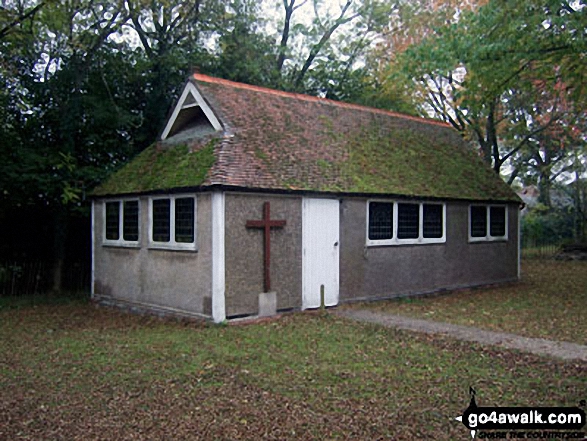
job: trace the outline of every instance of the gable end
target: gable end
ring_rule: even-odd
[[[222,126],[212,110],[192,82],[188,82],[185,87],[171,115],[166,124],[161,136],[161,141],[173,138],[195,137],[205,135],[222,130]]]

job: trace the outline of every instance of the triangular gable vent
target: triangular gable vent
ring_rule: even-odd
[[[163,140],[179,135],[189,137],[194,137],[221,130],[222,126],[193,83],[188,82],[181,95],[162,133],[161,138]]]

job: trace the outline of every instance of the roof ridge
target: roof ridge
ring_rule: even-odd
[[[428,124],[446,127],[451,127],[448,123],[438,120],[416,116],[409,115],[398,112],[370,107],[363,105],[348,103],[340,101],[303,94],[291,92],[282,91],[265,87],[252,85],[210,76],[204,74],[196,73],[193,76],[194,80],[209,83],[220,84],[277,96],[293,98],[306,101],[322,103],[345,108],[365,111],[412,120]]]

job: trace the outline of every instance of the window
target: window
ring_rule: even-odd
[[[175,200],[175,241],[179,243],[194,243],[194,198],[179,198]]]
[[[469,231],[470,241],[480,241],[503,240],[507,240],[507,211],[505,206],[501,205],[471,205],[469,212]]]
[[[120,200],[115,202],[106,202],[106,211],[105,232],[105,236],[106,240],[119,240],[120,236]]]
[[[414,204],[398,203],[398,226],[397,235],[398,239],[417,239],[419,236],[419,214],[420,208],[419,204]]]
[[[139,238],[139,202],[135,200],[136,201],[123,201],[123,239],[126,241],[132,241],[136,242]]]
[[[471,237],[485,237],[487,234],[487,207],[483,206],[472,206],[470,215],[471,219]]]
[[[104,209],[104,244],[108,245],[123,246],[138,246],[139,240],[139,200],[117,200],[115,201],[106,201]]]
[[[494,206],[490,208],[490,236],[495,237],[502,237],[506,235],[506,214],[505,207],[498,207]]]
[[[367,245],[392,245],[438,243],[445,243],[445,205],[437,203],[394,202],[374,201],[368,201],[367,217]]]
[[[157,199],[152,201],[152,213],[153,211],[152,220],[152,240],[155,242],[170,242],[170,237],[171,226],[170,221],[170,213],[171,199]]]
[[[379,202],[371,202],[369,205],[369,227],[368,236],[369,240],[382,240],[391,239],[393,236],[393,203]]]
[[[437,204],[423,204],[423,238],[442,238],[444,234],[444,226],[443,205]]]
[[[185,196],[175,196],[151,198],[150,205],[150,236],[149,247],[154,248],[189,250],[196,250],[196,231],[195,227],[196,209],[196,201],[194,196]]]

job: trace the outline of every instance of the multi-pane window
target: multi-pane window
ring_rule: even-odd
[[[194,243],[194,197],[188,198],[179,198],[175,200],[175,241],[179,243]]]
[[[119,240],[120,236],[120,201],[113,202],[106,202],[105,207],[106,212],[105,217],[105,238],[108,240]]]
[[[150,246],[156,248],[179,249],[195,249],[196,242],[195,238],[196,234],[195,222],[196,206],[195,197],[177,196],[159,198],[152,198],[150,206],[151,231],[150,240]]]
[[[442,238],[444,234],[444,215],[443,217],[444,207],[440,204],[423,204],[423,238]]]
[[[445,243],[445,205],[428,203],[368,201],[368,228],[367,245],[380,245],[434,243]]]
[[[156,199],[152,201],[152,238],[154,242],[170,242],[171,233],[170,212],[171,201],[170,199]]]
[[[398,224],[397,235],[398,239],[416,239],[419,237],[420,221],[419,219],[420,205],[416,204],[398,203],[398,219],[397,226]]]
[[[391,239],[393,236],[393,203],[383,202],[369,202],[369,223],[368,236],[369,240],[382,240]]]
[[[490,209],[490,236],[496,237],[500,237],[505,236],[506,232],[506,214],[505,207],[501,206],[491,206]]]
[[[471,205],[469,212],[469,221],[470,241],[500,240],[507,239],[507,211],[505,206],[501,205]]]
[[[123,201],[123,239],[126,241],[138,241],[139,237],[139,202],[135,200],[133,201]]]
[[[117,200],[115,201],[109,201],[105,202],[104,215],[104,243],[108,245],[126,245],[137,246],[139,239],[139,200]]]
[[[474,237],[485,237],[487,234],[487,206],[471,206],[470,212],[471,236]]]

